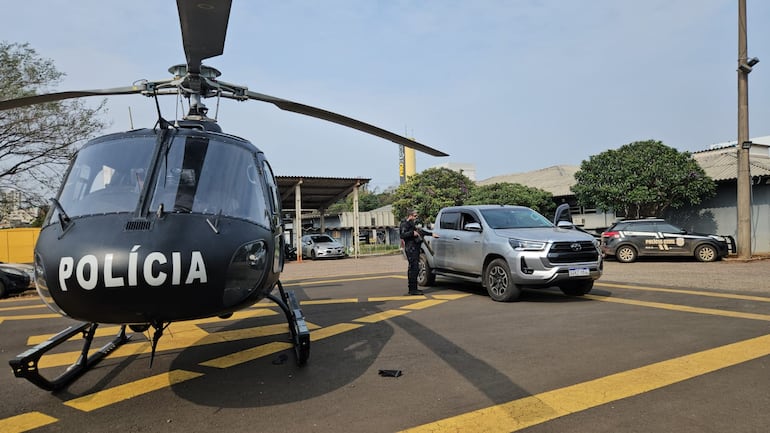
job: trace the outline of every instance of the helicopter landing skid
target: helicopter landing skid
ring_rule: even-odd
[[[113,340],[94,353],[89,356],[88,353],[99,323],[86,323],[69,327],[54,336],[17,356],[9,362],[16,377],[24,378],[41,388],[48,391],[56,391],[70,383],[105,357],[116,348],[130,340],[125,331],[125,325],[121,326],[119,331]],[[41,357],[50,350],[81,333],[82,333],[84,341],[80,356],[66,371],[57,377],[50,380],[39,374],[38,363]]]
[[[298,366],[304,366],[307,362],[310,355],[310,333],[301,310],[299,304],[293,291],[285,291],[280,281],[277,284],[280,294],[280,298],[270,294],[266,297],[273,301],[283,310],[290,328],[292,341],[294,345],[295,353]]]

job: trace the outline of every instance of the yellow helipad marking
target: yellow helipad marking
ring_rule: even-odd
[[[403,310],[389,310],[362,317],[354,320],[356,322],[372,323],[376,323],[382,321],[395,317],[401,316],[409,313],[409,311]]]
[[[278,313],[272,310],[266,309],[254,309],[250,310],[243,310],[235,313],[229,318],[225,319],[221,319],[217,317],[180,322],[174,322],[167,332],[172,335],[176,332],[181,332],[193,329],[198,329],[197,325],[213,323],[222,323],[228,321],[236,321],[248,318],[277,315]],[[95,337],[115,336],[119,330],[121,326],[101,326],[96,329]],[[56,334],[45,334],[28,337],[27,345],[36,345],[46,340]],[[126,332],[135,334],[127,328]],[[71,340],[76,340],[80,338],[74,338]]]
[[[415,303],[405,306],[401,307],[402,309],[411,310],[419,310],[442,304],[449,301],[444,300],[440,300],[430,299],[432,300],[427,300],[420,302]]]
[[[316,330],[310,334],[311,342],[316,341],[356,329],[364,326],[363,324],[343,323],[339,323],[334,325]]]
[[[200,363],[200,365],[218,368],[227,368],[247,362],[288,349],[293,349],[292,343],[278,342],[272,342],[262,345],[221,357]]]
[[[182,350],[187,348],[252,338],[289,333],[288,324],[279,324],[209,333],[199,328],[192,326],[183,330],[176,329],[174,333],[162,338],[159,343],[155,353],[161,353],[176,350]],[[46,368],[68,366],[75,362],[80,355],[80,351],[49,354],[42,357],[39,362],[39,368]],[[150,341],[142,341],[134,343],[127,343],[119,347],[109,354],[110,359],[116,359],[143,354],[152,353]],[[312,330],[319,328],[317,324],[308,323],[308,328]],[[91,354],[99,350],[95,348],[88,353]]]
[[[44,304],[39,304],[37,305],[16,306],[14,307],[4,307],[0,308],[0,312],[7,311],[14,311],[26,309],[43,309],[47,308]]]
[[[596,283],[597,286],[609,287],[656,292],[674,293],[701,296],[734,299],[746,300],[762,302],[770,302],[770,297],[753,296],[745,295],[710,292],[679,289],[658,288],[642,286],[635,286],[618,284],[604,283]]]
[[[20,433],[25,432],[54,423],[58,421],[58,419],[39,412],[31,412],[0,420],[0,431],[4,433]]]
[[[376,297],[372,297],[368,298],[368,302],[373,302],[396,301],[412,301],[416,300],[425,299],[425,295],[401,295],[403,296],[398,296]]]
[[[770,315],[740,312],[707,308],[693,307],[681,305],[644,301],[608,297],[591,295],[585,295],[585,298],[601,301],[640,306],[669,310],[711,315],[738,318],[767,321],[770,321]]]
[[[64,402],[65,405],[82,411],[89,412],[122,401],[177,384],[203,375],[202,373],[180,370],[174,370],[169,372],[139,380],[123,385],[118,386],[91,394]]]
[[[397,276],[383,275],[381,276],[373,276],[361,277],[347,278],[321,279],[315,279],[283,284],[284,287],[300,286],[304,285],[313,284],[324,284],[345,282],[356,281],[363,281],[379,279],[394,278],[400,278]]]
[[[340,299],[332,299],[314,300],[310,300],[300,301],[300,305],[324,305],[331,304],[354,303],[358,303],[360,299],[356,298],[344,298]]]
[[[288,332],[287,324],[283,324],[210,333],[197,326],[204,323],[222,322],[220,318],[209,318],[193,321],[177,322],[166,331],[167,337],[159,344],[158,351],[163,351],[187,348],[191,346],[252,338]],[[65,405],[87,412],[198,377],[204,374],[176,369],[170,372],[135,381],[68,401]],[[429,299],[413,303],[397,310],[390,310],[355,319],[358,323],[339,323],[322,329],[309,322],[308,327],[314,330],[311,334],[311,340],[316,341],[363,327],[365,323],[374,323],[440,304],[448,300],[458,299],[469,295],[465,294],[437,295],[435,300]],[[293,344],[282,342],[272,342],[253,348],[203,362],[199,365],[220,368],[227,368],[282,351],[293,348]],[[0,421],[0,432],[10,431],[18,425],[31,425],[26,429],[38,427],[31,420],[45,421],[45,415],[38,416],[33,413],[29,413]],[[66,353],[49,354],[40,359],[39,368],[69,365],[80,355],[79,351]],[[150,352],[150,343],[146,341],[125,344],[109,354],[109,358],[114,358]],[[279,314],[268,308],[258,308],[271,305],[260,303],[255,309],[236,312],[229,320],[234,321],[249,317]],[[310,304],[324,304],[361,302],[356,298],[304,301]],[[118,332],[120,326],[106,326],[97,329],[97,336],[112,336]],[[374,298],[384,300],[405,300],[414,301],[426,298],[410,296]],[[29,344],[35,344],[44,341],[54,334],[29,337]],[[376,279],[388,276],[338,280],[327,280],[327,282]],[[13,420],[25,420],[27,424],[17,423]],[[50,317],[62,317],[57,314]],[[53,417],[50,422],[57,422]]]
[[[56,318],[60,318],[63,316],[53,313],[48,314],[24,315],[10,315],[1,317],[4,320],[30,320],[41,319]]]
[[[770,355],[770,335],[755,338],[656,363],[589,381],[474,411],[405,430],[404,432],[422,433],[451,431],[456,432],[472,431],[481,433],[512,432],[611,402],[634,396],[758,358]]]
[[[468,294],[435,294],[437,295],[432,295],[433,298],[438,299],[451,300],[455,300],[470,296],[472,295]]]

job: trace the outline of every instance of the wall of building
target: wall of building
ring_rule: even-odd
[[[0,230],[0,262],[13,263],[30,263],[34,262],[34,248],[37,241],[40,230],[39,228],[17,228],[15,229],[8,229]]]
[[[737,239],[737,197],[736,184],[732,182],[718,184],[717,193],[713,198],[705,201],[699,205],[669,210],[665,216],[672,223],[694,232],[729,235]],[[751,222],[752,254],[770,254],[770,185],[764,184],[752,186],[752,201]]]

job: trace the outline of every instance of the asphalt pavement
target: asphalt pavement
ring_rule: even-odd
[[[680,287],[727,291],[762,293],[770,294],[770,257],[761,257],[751,260],[742,260],[731,258],[709,263],[698,262],[691,258],[641,259],[634,263],[621,263],[611,259],[605,260],[604,271],[600,281],[606,283],[641,285],[656,285],[664,287]],[[406,275],[407,263],[403,256],[395,255],[351,257],[345,259],[289,262],[285,265],[281,280],[288,281],[343,275],[383,274],[402,271]]]

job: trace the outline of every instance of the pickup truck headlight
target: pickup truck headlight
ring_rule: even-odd
[[[547,242],[526,240],[514,239],[509,239],[510,244],[515,250],[538,251],[544,250]]]

